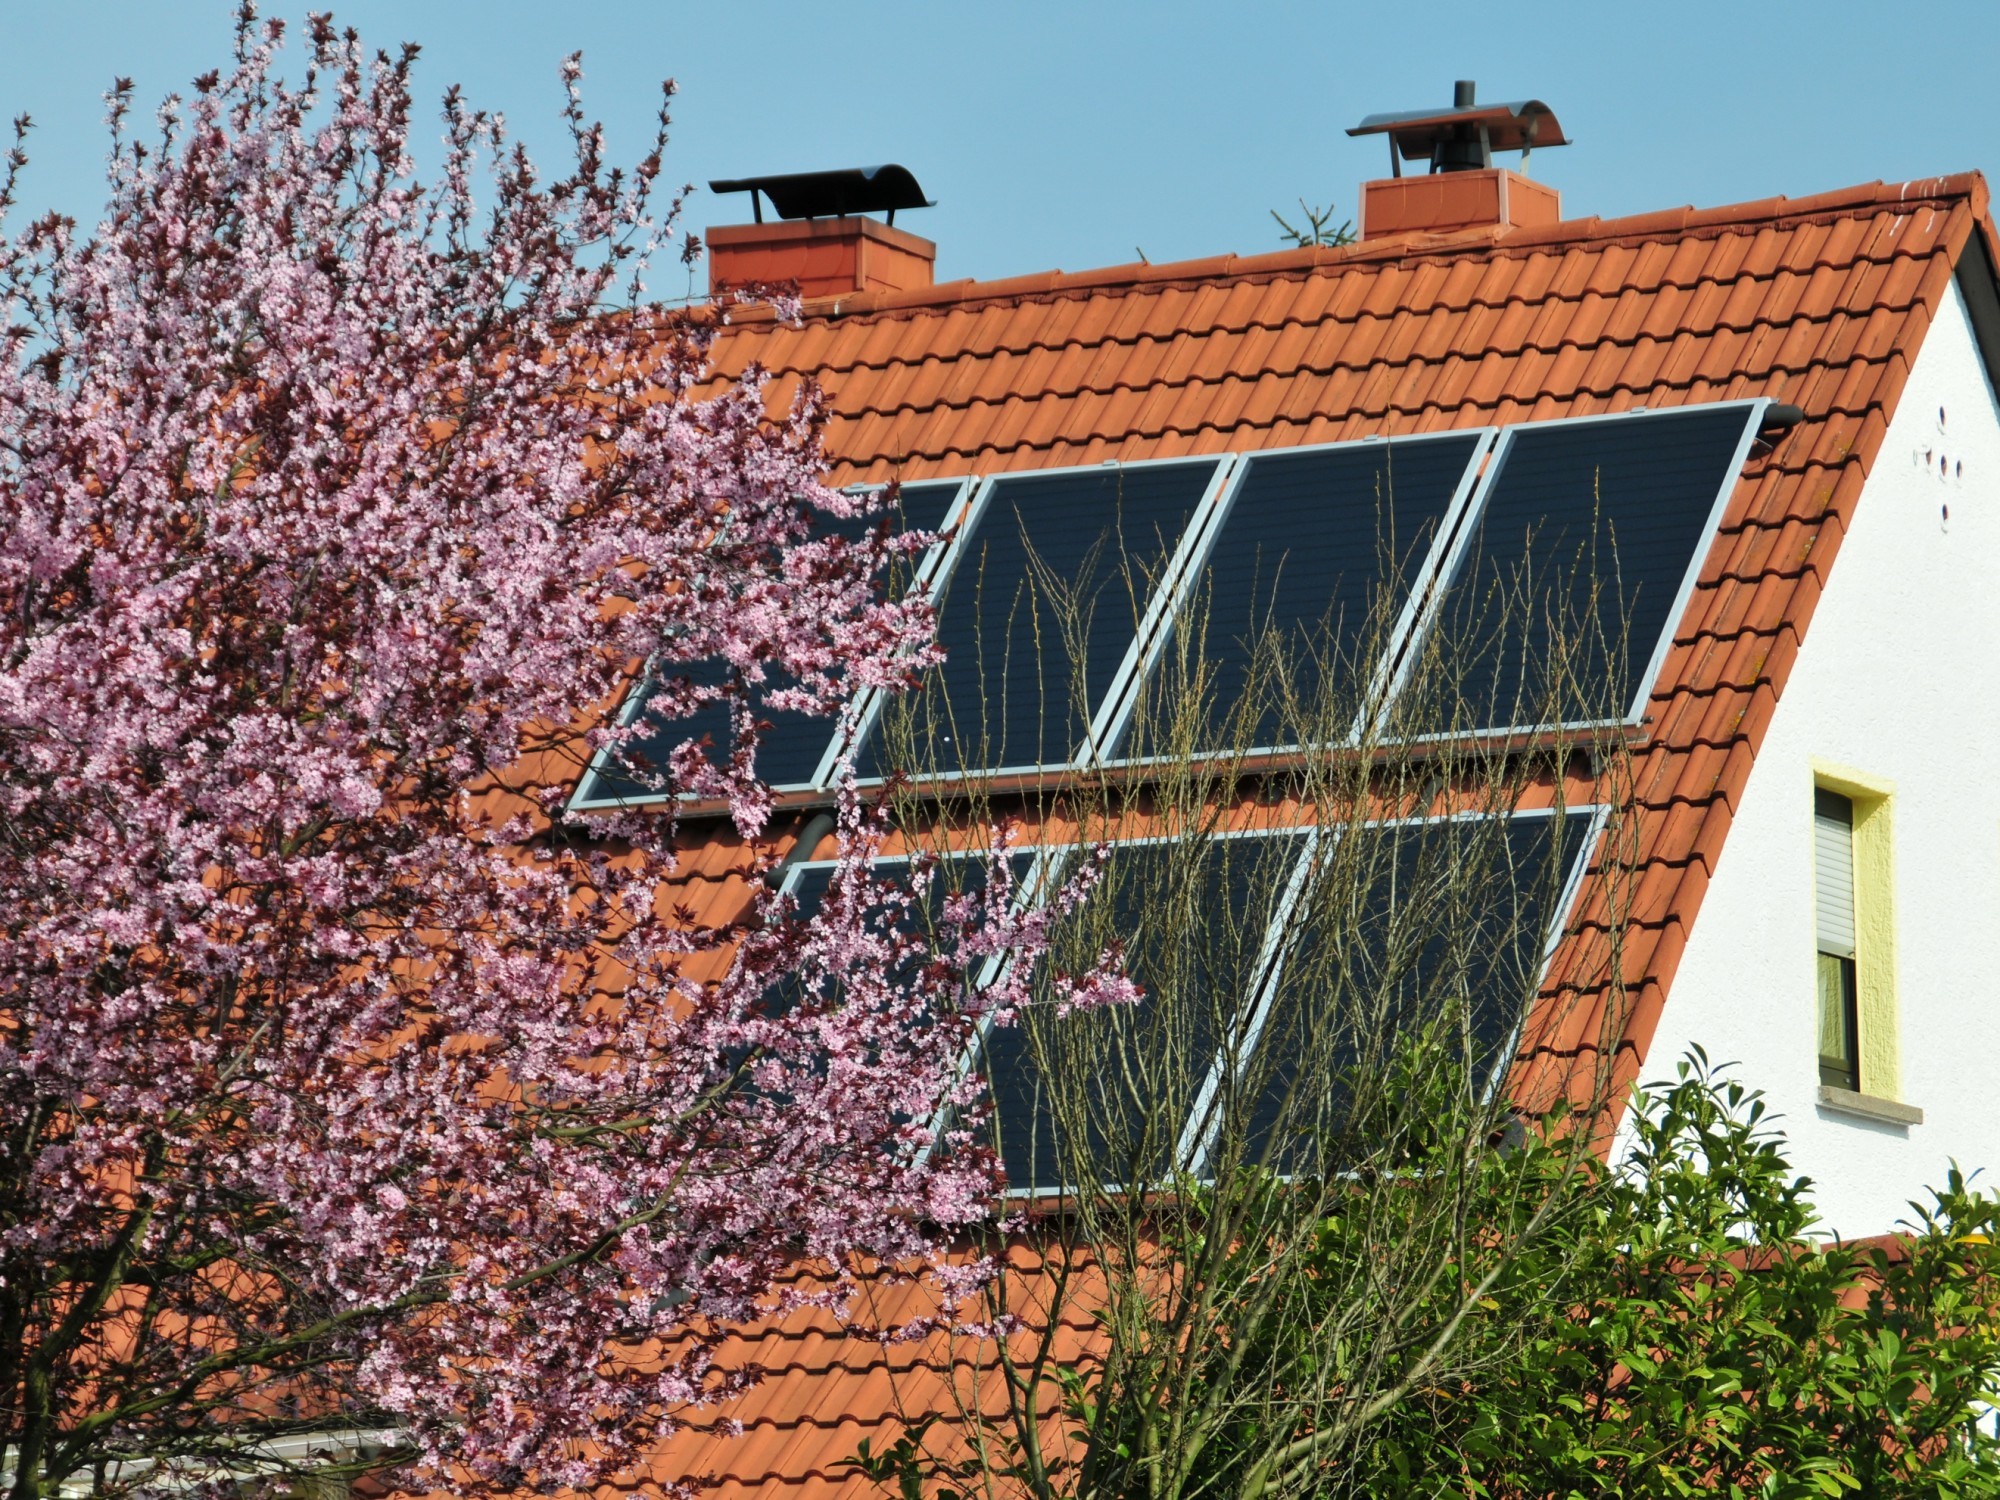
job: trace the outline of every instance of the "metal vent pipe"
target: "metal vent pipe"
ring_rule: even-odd
[[[1433,173],[1488,169],[1492,164],[1490,139],[1486,125],[1459,124],[1451,127],[1448,137],[1439,140],[1434,148],[1431,169]],[[1456,80],[1454,90],[1454,109],[1459,112],[1476,108],[1476,80]]]

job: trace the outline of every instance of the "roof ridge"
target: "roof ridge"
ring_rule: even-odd
[[[1784,226],[1845,211],[1898,204],[1914,206],[1969,200],[1978,220],[1989,221],[1989,192],[1983,173],[1970,171],[1897,182],[1875,181],[1797,198],[1776,197],[1700,209],[1691,205],[1614,218],[1586,217],[1535,228],[1505,230],[1491,226],[1437,233],[1416,232],[1337,247],[1304,247],[1243,256],[1226,254],[1168,262],[1131,262],[1077,272],[1047,271],[987,281],[965,278],[902,291],[856,292],[805,300],[804,318],[833,320],[866,315],[1006,302],[1056,294],[1183,284],[1206,284],[1329,269],[1436,260],[1483,248],[1496,253],[1545,251],[1556,247],[1702,235],[1741,225]],[[774,320],[769,305],[753,303],[723,309],[721,319],[730,325]]]

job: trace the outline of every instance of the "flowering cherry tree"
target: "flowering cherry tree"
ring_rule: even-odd
[[[652,661],[654,723],[725,703],[734,733],[677,750],[669,774],[731,819],[754,874],[772,809],[755,767],[760,712],[836,708],[859,687],[900,685],[929,648],[924,608],[883,599],[877,580],[907,537],[814,524],[869,505],[825,489],[812,398],[772,418],[757,377],[704,396],[710,322],[645,309],[639,271],[675,224],[656,151],[627,174],[608,167],[567,68],[574,167],[544,180],[492,118],[447,95],[440,176],[422,187],[409,160],[412,49],[390,58],[315,17],[299,82],[276,71],[282,30],[244,10],[233,65],[167,105],[148,143],[126,127],[128,84],[113,91],[109,210],[93,234],[48,217],[0,240],[0,1439],[11,1495],[186,1484],[281,1460],[305,1433],[370,1432],[421,1478],[579,1485],[617,1470],[688,1409],[751,1378],[714,1362],[721,1327],[779,1303],[798,1259],[923,1258],[990,1203],[989,1155],[929,1124],[970,1101],[957,1066],[982,1015],[1020,1004],[1019,979],[971,996],[965,977],[998,950],[1036,951],[1050,917],[1010,915],[1000,859],[983,894],[936,902],[867,874],[877,825],[850,792],[842,802],[839,879],[809,922],[749,881],[740,920],[704,928],[671,900],[683,835],[669,809],[582,821],[563,804],[632,663]],[[1076,983],[1082,1002],[1126,993],[1103,973]],[[764,1003],[782,976],[792,1003],[781,1020]]]

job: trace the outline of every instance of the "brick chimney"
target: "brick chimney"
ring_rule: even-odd
[[[1392,177],[1365,182],[1361,190],[1361,240],[1415,233],[1443,233],[1477,227],[1536,227],[1556,223],[1562,218],[1560,194],[1554,189],[1491,163],[1494,150],[1520,150],[1524,166],[1532,148],[1569,144],[1551,110],[1538,99],[1479,106],[1473,81],[1458,81],[1452,108],[1370,115],[1348,135],[1388,135]],[[1428,170],[1424,175],[1403,176],[1404,161],[1427,160]]]
[[[935,243],[893,226],[897,210],[933,206],[907,168],[893,165],[712,181],[713,192],[750,192],[755,222],[712,228],[708,232],[711,295],[748,285],[795,282],[805,297],[924,288],[934,284]],[[779,222],[765,223],[763,208],[767,196]],[[887,223],[865,215],[886,212]]]
[[[706,232],[711,295],[750,284],[798,282],[802,295],[810,297],[869,291],[894,291],[928,287],[934,283],[935,243],[865,216],[714,227]]]
[[[1415,232],[1444,232],[1482,226],[1529,227],[1557,223],[1562,217],[1559,191],[1507,169],[1487,168],[1414,177],[1371,180],[1362,184],[1360,237],[1364,240]]]

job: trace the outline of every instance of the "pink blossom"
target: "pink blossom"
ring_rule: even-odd
[[[23,1329],[0,1368],[35,1351],[53,1372],[47,1397],[0,1417],[0,1442],[54,1479],[197,1427],[222,1444],[237,1417],[276,1410],[410,1434],[423,1471],[585,1485],[630,1465],[637,1442],[750,1378],[714,1364],[725,1324],[783,1305],[798,1261],[923,1263],[992,1210],[993,1168],[960,1065],[984,1016],[1018,1009],[1031,962],[1088,879],[1039,910],[1014,909],[997,832],[988,891],[950,905],[934,952],[906,918],[917,895],[870,872],[883,829],[849,785],[839,788],[839,878],[809,922],[762,894],[738,923],[703,928],[673,910],[684,833],[672,805],[587,819],[562,810],[586,757],[635,734],[601,720],[636,659],[665,681],[703,659],[732,668],[722,686],[665,686],[653,701],[669,722],[720,698],[735,726],[724,744],[684,743],[671,759],[675,784],[716,802],[746,840],[745,876],[768,864],[773,799],[757,772],[758,716],[776,706],[837,713],[859,687],[902,685],[931,648],[925,607],[881,597],[885,563],[921,539],[815,537],[809,519],[877,506],[826,489],[817,398],[771,414],[757,372],[703,400],[714,322],[645,307],[643,249],[671,241],[679,201],[658,201],[659,155],[616,174],[564,68],[575,167],[546,182],[454,91],[439,182],[410,177],[408,68],[313,19],[305,83],[277,77],[278,29],[245,12],[234,69],[161,112],[161,138],[141,149],[114,94],[110,209],[94,234],[45,218],[0,240],[0,1026],[0,1325]],[[235,1349],[245,1385],[204,1416],[153,1399]],[[1107,968],[1058,983],[1064,1006],[1131,998]],[[48,1442],[75,1404],[116,1418],[63,1457]],[[969,979],[993,953],[1017,958],[989,995]],[[806,997],[782,1018],[765,1001],[781,977]]]

